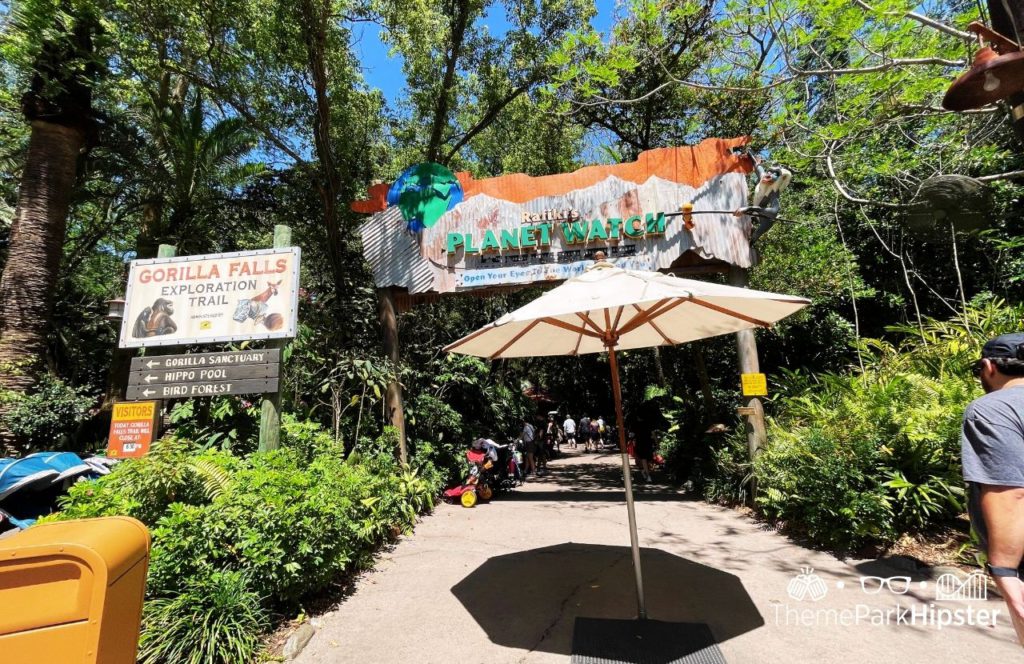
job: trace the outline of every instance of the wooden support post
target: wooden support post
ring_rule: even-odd
[[[379,308],[379,317],[383,334],[385,356],[397,367],[400,357],[397,316],[393,293],[391,288],[377,288]],[[402,390],[397,375],[388,386],[385,398],[385,409],[388,414],[392,425],[397,429],[399,438],[399,458],[402,464],[408,463],[407,445]]]
[[[766,431],[763,407],[759,398],[743,396],[744,415],[747,431],[749,457],[752,462],[766,441]],[[755,335],[753,328],[736,332],[740,373],[760,373],[759,361]],[[749,275],[747,269],[736,266],[730,266],[729,277],[729,282],[731,286],[745,287],[749,286]]]
[[[159,438],[165,426],[165,415],[163,411],[166,403],[162,400],[157,400],[156,412],[157,414],[155,428],[153,435],[154,440]],[[177,256],[177,249],[175,245],[159,244],[157,251],[157,258],[172,258]],[[161,347],[153,349],[152,355],[164,355],[173,354],[181,347],[175,346]],[[129,369],[130,367],[130,355],[129,357]]]
[[[282,375],[277,392],[262,395],[262,402],[258,449],[262,453],[280,448],[280,437],[281,417],[280,412]],[[291,230],[289,226],[283,225],[275,225],[273,247],[278,248],[291,247]],[[276,348],[283,349],[287,344],[287,340],[281,339],[275,339],[267,342],[266,347],[270,349]]]

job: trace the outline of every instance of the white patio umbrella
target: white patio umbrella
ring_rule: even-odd
[[[629,461],[626,449],[620,385],[616,351],[680,343],[716,336],[754,327],[766,327],[810,304],[809,299],[685,279],[656,272],[624,270],[600,261],[588,271],[549,291],[532,302],[447,346],[445,351],[495,359],[499,358],[582,354],[608,351],[626,497],[639,618],[646,618],[642,576]]]

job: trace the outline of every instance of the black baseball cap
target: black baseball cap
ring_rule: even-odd
[[[1017,359],[1024,360],[1024,333],[1011,333],[998,336],[985,343],[982,350],[981,356],[985,359]]]

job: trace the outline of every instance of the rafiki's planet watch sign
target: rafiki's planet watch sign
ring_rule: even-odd
[[[656,149],[640,154],[636,162],[586,167],[572,173],[535,177],[520,174],[477,180],[467,173],[454,174],[438,164],[419,164],[405,171],[394,184],[372,186],[368,199],[352,204],[355,211],[373,214],[360,228],[365,256],[372,267],[377,287],[400,287],[413,294],[566,279],[582,272],[600,250],[621,267],[652,270],[669,268],[687,252],[744,267],[751,266],[750,221],[727,212],[747,206],[750,161],[733,151],[746,145],[747,138],[705,140],[697,146]],[[678,214],[684,203],[693,203],[694,225],[688,229]],[[713,209],[726,212],[699,214]]]

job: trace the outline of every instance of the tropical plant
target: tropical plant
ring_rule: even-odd
[[[198,93],[180,104],[150,105],[141,120],[145,126],[151,126],[152,140],[145,142],[152,153],[144,197],[146,211],[138,241],[137,256],[142,257],[155,257],[158,243],[176,245],[182,254],[203,246],[196,236],[196,215],[201,206],[214,207],[216,189],[227,190],[240,186],[264,171],[263,163],[242,161],[256,147],[253,134],[244,120],[237,117],[222,118],[211,122],[207,114],[203,95]]]
[[[69,385],[52,374],[43,373],[30,393],[11,391],[0,393],[0,404],[4,405],[0,411],[0,426],[10,432],[18,448],[59,450],[71,447],[74,434],[87,417],[96,400],[88,394],[88,388]]]
[[[261,635],[270,624],[259,595],[251,590],[244,573],[236,571],[213,571],[206,577],[183,578],[181,590],[168,597],[152,599],[144,604],[142,633],[139,644],[139,661],[145,664],[233,664],[253,661],[261,646]]]
[[[778,415],[771,421],[769,446],[755,459],[758,504],[767,517],[784,522],[791,530],[803,533],[818,543],[845,549],[869,541],[893,542],[902,533],[924,530],[952,519],[964,511],[964,491],[961,475],[959,430],[964,407],[981,392],[969,372],[970,363],[978,357],[981,344],[993,335],[1021,329],[1024,309],[984,297],[951,320],[924,319],[923,324],[896,328],[904,337],[899,343],[867,338],[860,343],[866,369],[849,374],[785,374],[773,406]],[[736,477],[729,456],[718,458],[718,480]]]

